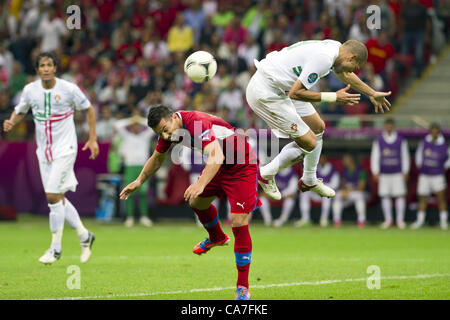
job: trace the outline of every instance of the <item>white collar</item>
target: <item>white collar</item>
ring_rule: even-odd
[[[388,135],[386,131],[383,131],[382,135],[385,141],[389,143],[394,143],[396,140],[398,135],[396,131],[393,131],[391,135]]]
[[[439,145],[443,144],[445,143],[445,139],[443,135],[441,134],[440,133],[436,141],[435,140],[434,144]],[[431,134],[428,134],[425,138],[426,141],[430,143],[434,143],[432,141],[432,137]]]

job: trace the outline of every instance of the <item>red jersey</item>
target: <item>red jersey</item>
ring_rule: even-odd
[[[383,47],[379,44],[377,39],[373,38],[367,41],[366,45],[368,52],[368,57],[367,61],[373,64],[375,73],[378,74],[385,70],[387,60],[388,60],[394,56],[394,48],[390,43],[386,43]]]
[[[217,139],[221,147],[225,156],[224,165],[246,164],[251,163],[256,164],[256,155],[248,143],[246,136],[240,133],[236,133],[236,129],[231,125],[219,117],[206,113],[198,111],[179,111],[175,113],[182,119],[183,129],[179,134],[176,132],[172,134],[173,141],[164,140],[160,137],[157,142],[156,151],[163,153],[167,152],[172,143],[180,143],[195,150],[203,151],[206,146]]]

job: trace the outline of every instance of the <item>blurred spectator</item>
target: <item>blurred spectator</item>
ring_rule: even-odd
[[[450,167],[450,149],[444,137],[441,132],[441,128],[437,123],[433,123],[430,127],[429,132],[419,144],[416,151],[415,157],[416,165],[419,170],[419,174],[417,186],[417,194],[419,199],[417,218],[410,228],[417,229],[424,226],[428,198],[434,193],[438,200],[438,207],[440,214],[440,227],[445,230],[448,228],[448,217],[446,191],[446,184],[445,173]]]
[[[234,17],[230,25],[227,26],[224,32],[223,37],[223,41],[228,44],[232,42],[236,43],[237,47],[238,46],[242,43],[243,43],[248,33],[246,28],[242,26],[241,25],[241,20],[239,16],[234,16]]]
[[[148,127],[146,118],[142,117],[136,112],[133,117],[119,120],[115,122],[114,126],[118,134],[122,139],[119,149],[123,159],[124,165],[124,186],[132,182],[138,177],[150,155],[150,143],[152,138],[155,134],[152,129]],[[135,206],[134,202],[136,197],[138,198],[138,206],[141,224],[147,227],[152,226],[152,222],[148,217],[148,181],[146,181],[139,189],[136,193],[126,200],[126,216],[125,227],[132,227],[134,223]]]
[[[428,22],[426,8],[417,0],[406,0],[405,4],[403,7],[401,15],[401,26],[402,44],[401,49],[403,54],[409,54],[412,45],[414,47],[414,51],[416,74],[418,77],[422,74],[423,68],[425,36]]]
[[[169,50],[165,41],[162,41],[159,35],[155,35],[153,39],[146,43],[145,44],[143,50],[143,55],[146,60],[150,66],[155,66],[159,64],[166,64],[169,57]]]
[[[117,50],[121,47],[120,46],[124,44],[131,35],[130,21],[126,20],[122,20],[124,21],[121,21],[118,27],[114,29],[114,30],[111,35],[111,41],[110,41],[112,49]]]
[[[177,110],[183,109],[187,94],[185,91],[178,87],[176,81],[172,80],[173,81],[170,81],[167,89],[164,93],[162,98],[162,102],[163,104],[171,106],[174,111],[179,111]]]
[[[218,110],[216,110],[217,95],[214,91],[212,87],[210,82],[206,82],[201,85],[201,89],[194,96],[192,100],[192,105],[195,110],[210,113],[214,113]]]
[[[220,38],[218,34],[217,33],[217,27],[213,24],[211,16],[206,16],[205,19],[204,24],[201,30],[200,31],[200,38],[199,42],[202,44],[206,44],[211,46],[213,44],[212,37],[216,36],[220,43]],[[215,52],[214,48],[212,51]]]
[[[135,98],[138,100],[142,99],[146,94],[150,86],[150,73],[146,65],[146,62],[144,58],[140,57],[137,60],[135,65],[131,69],[131,73],[130,92],[134,94]]]
[[[226,88],[229,84],[231,80],[230,74],[229,74],[227,70],[227,66],[224,63],[220,62],[219,64],[218,62],[218,67],[216,75],[209,81],[214,90],[214,91],[218,92]]]
[[[367,18],[364,14],[360,14],[358,19],[356,16],[352,24],[349,31],[348,38],[349,39],[357,40],[364,43],[371,37],[370,31],[367,27]]]
[[[243,91],[237,86],[235,80],[231,79],[228,87],[223,91],[219,95],[217,105],[218,109],[227,108],[230,110],[229,118],[228,121],[232,124],[236,124],[238,112],[243,109],[244,105],[243,95]]]
[[[113,77],[111,82],[104,88],[100,91],[98,95],[98,99],[99,103],[104,104],[108,104],[112,106],[114,112],[118,110],[120,106],[125,105],[128,93],[129,93],[129,86],[130,82],[129,78],[122,79],[121,77]]]
[[[120,0],[95,0],[97,8],[99,21],[98,22],[98,28],[97,37],[99,38],[108,37],[112,28],[112,23],[114,14],[116,7]]]
[[[357,217],[357,224],[359,228],[363,228],[365,226],[366,214],[366,203],[364,191],[367,183],[367,175],[366,171],[356,164],[355,160],[351,154],[345,153],[342,158],[343,170],[341,173],[340,182],[340,189],[337,191],[332,204],[334,220],[334,226],[338,228],[341,224],[342,210],[353,203],[355,206]]]
[[[280,51],[284,48],[288,46],[288,42],[287,44],[283,39],[283,31],[280,29],[275,29],[274,32],[274,36],[273,40],[268,46],[266,52],[266,54],[273,51]]]
[[[178,11],[176,7],[170,5],[170,1],[166,0],[158,1],[159,5],[160,4],[159,8],[155,9],[150,12],[150,16],[155,20],[155,25],[162,39],[166,39],[168,33],[176,18]]]
[[[14,61],[13,67],[13,71],[9,81],[9,87],[11,96],[14,97],[17,93],[21,92],[24,87],[27,83],[27,75],[21,70],[23,69],[21,65],[18,61]]]
[[[267,18],[272,14],[268,6],[268,1],[264,0],[259,1],[253,6],[246,11],[244,17],[243,15],[242,24],[248,31],[254,39],[258,39],[262,33],[267,27]]]
[[[97,136],[99,141],[111,141],[113,136],[114,130],[114,124],[117,120],[113,115],[111,108],[107,105],[101,106],[99,119],[97,121],[96,128]]]
[[[69,70],[62,74],[61,78],[68,81],[73,82],[80,86],[83,78],[83,74],[81,74],[80,70],[80,66],[79,62],[76,60],[69,63]]]
[[[202,8],[206,17],[211,17],[215,15],[217,11],[217,1],[215,0],[203,0],[202,3]]]
[[[369,62],[365,64],[359,76],[363,81],[375,90],[378,91],[383,91],[386,86],[385,83],[380,75],[375,74],[373,64]],[[366,97],[362,95],[361,100],[364,101],[368,101]]]
[[[234,11],[231,10],[231,6],[229,2],[230,1],[219,1],[218,4],[217,10],[215,14],[212,19],[212,23],[217,27],[217,31],[220,37],[221,36],[222,36],[224,30],[232,21],[235,15]]]
[[[0,93],[0,119],[8,119],[12,111],[13,106],[12,106],[8,92],[9,91],[4,90],[1,90]]]
[[[321,197],[317,194],[313,192],[299,192],[299,203],[301,215],[301,219],[295,223],[295,226],[302,227],[310,224],[311,201],[321,202],[321,207],[320,226],[324,227],[328,226],[328,220],[332,202],[332,198]],[[317,177],[322,179],[325,184],[332,188],[336,190],[339,186],[339,173],[332,165],[327,159],[325,155],[321,154],[318,165],[317,170]]]
[[[8,71],[6,67],[6,61],[1,55],[0,58],[0,90],[6,89],[9,85],[9,75]]]
[[[395,131],[395,124],[393,120],[389,118],[384,122],[384,129],[381,135],[373,141],[371,153],[371,171],[376,182],[378,182],[378,194],[381,199],[381,205],[384,217],[384,221],[381,226],[382,229],[387,229],[393,224],[392,211],[392,198],[395,198],[396,216],[396,223],[399,229],[405,229],[404,217],[406,208],[406,195],[407,189],[406,184],[408,177],[410,166],[410,159],[407,141]]]
[[[240,44],[238,47],[238,55],[244,59],[246,60],[247,66],[252,66],[254,63],[254,59],[259,60],[261,55],[261,50],[259,45],[252,36],[253,35],[248,34],[246,38],[244,43]]]
[[[61,40],[63,36],[67,34],[66,26],[63,20],[57,16],[57,7],[53,5],[47,6],[48,15],[42,19],[38,27],[37,34],[41,39],[40,50],[43,52],[50,52],[55,50],[61,46]]]
[[[142,49],[141,42],[133,40],[131,36],[127,36],[125,42],[120,45],[116,52],[116,55],[119,62],[122,65],[126,67],[130,67],[134,65],[138,58],[142,56]]]
[[[230,42],[228,46],[229,50],[229,57],[225,62],[227,67],[227,71],[233,76],[236,76],[247,69],[247,65],[246,60],[242,58],[238,55],[237,48],[237,44],[234,42]]]
[[[205,23],[205,14],[202,7],[200,0],[190,0],[188,7],[188,9],[184,12],[187,25],[191,27],[194,32],[194,42],[199,44],[201,37],[201,32],[203,27]]]
[[[174,24],[169,30],[167,41],[169,52],[184,52],[188,50],[192,47],[194,42],[194,38],[193,29],[185,23],[184,13],[178,13]]]
[[[372,38],[367,41],[366,45],[368,52],[368,57],[367,62],[372,64],[374,69],[375,74],[379,75],[382,77],[384,84],[387,84],[389,76],[393,69],[393,58],[395,53],[393,45],[389,43],[387,31],[380,30],[377,38]]]
[[[13,71],[14,57],[12,53],[0,42],[0,60],[1,60],[3,64],[3,68],[5,68],[5,73],[7,78],[7,82],[8,82],[9,78]]]

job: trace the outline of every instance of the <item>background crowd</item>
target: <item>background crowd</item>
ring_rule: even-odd
[[[170,105],[176,110],[182,108],[200,110],[218,114],[236,126],[247,128],[265,126],[249,110],[244,96],[246,86],[255,69],[253,59],[262,59],[270,51],[279,50],[297,41],[329,38],[343,42],[348,39],[356,39],[366,43],[369,53],[368,62],[358,75],[377,90],[391,90],[395,99],[401,80],[408,76],[420,76],[426,64],[434,61],[438,52],[449,39],[450,5],[446,0],[398,0],[394,1],[346,0],[140,0],[82,0],[77,2],[81,13],[81,28],[71,30],[66,27],[66,21],[71,15],[65,11],[74,1],[54,0],[10,0],[0,3],[0,118],[8,117],[19,98],[25,84],[35,79],[34,59],[40,51],[54,51],[59,59],[59,76],[75,83],[85,92],[96,109],[99,121],[98,134],[100,140],[109,140],[112,136],[114,120],[129,116],[138,109],[144,117],[149,106],[162,102]],[[212,53],[218,61],[218,72],[212,80],[202,85],[193,84],[183,73],[184,58],[194,50],[204,50]],[[368,101],[363,99],[357,107],[347,108],[327,103],[317,106],[322,114],[368,113],[372,112]],[[369,30],[367,21],[372,12],[365,11],[372,4],[378,5],[380,15],[379,28]],[[332,74],[315,89],[323,91],[338,90],[343,84]],[[22,139],[30,136],[33,132],[27,124],[23,124],[9,139]],[[79,139],[86,136],[86,127],[79,125]],[[79,123],[83,122],[81,113],[75,118]]]

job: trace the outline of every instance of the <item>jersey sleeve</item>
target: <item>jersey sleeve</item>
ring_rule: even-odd
[[[30,108],[31,106],[31,104],[29,102],[28,95],[28,91],[27,87],[25,87],[22,92],[20,98],[19,103],[15,106],[15,110],[16,114],[26,114]]]
[[[212,125],[210,121],[202,121],[201,124],[201,133],[194,137],[195,140],[200,143],[201,148],[203,151],[205,147],[212,142],[216,140],[216,137],[212,127]]]
[[[331,67],[333,62],[331,58],[324,54],[320,54],[312,57],[308,60],[303,68],[301,73],[298,78],[302,83],[305,88],[309,90],[311,88],[317,83],[319,79],[329,73]]]
[[[89,101],[85,95],[78,86],[74,84],[72,93],[73,95],[73,102],[76,110],[84,110],[90,107],[91,105],[90,101]]]
[[[165,140],[160,137],[157,142],[157,144],[155,148],[156,151],[160,153],[166,153],[170,147],[172,143],[173,142]]]

